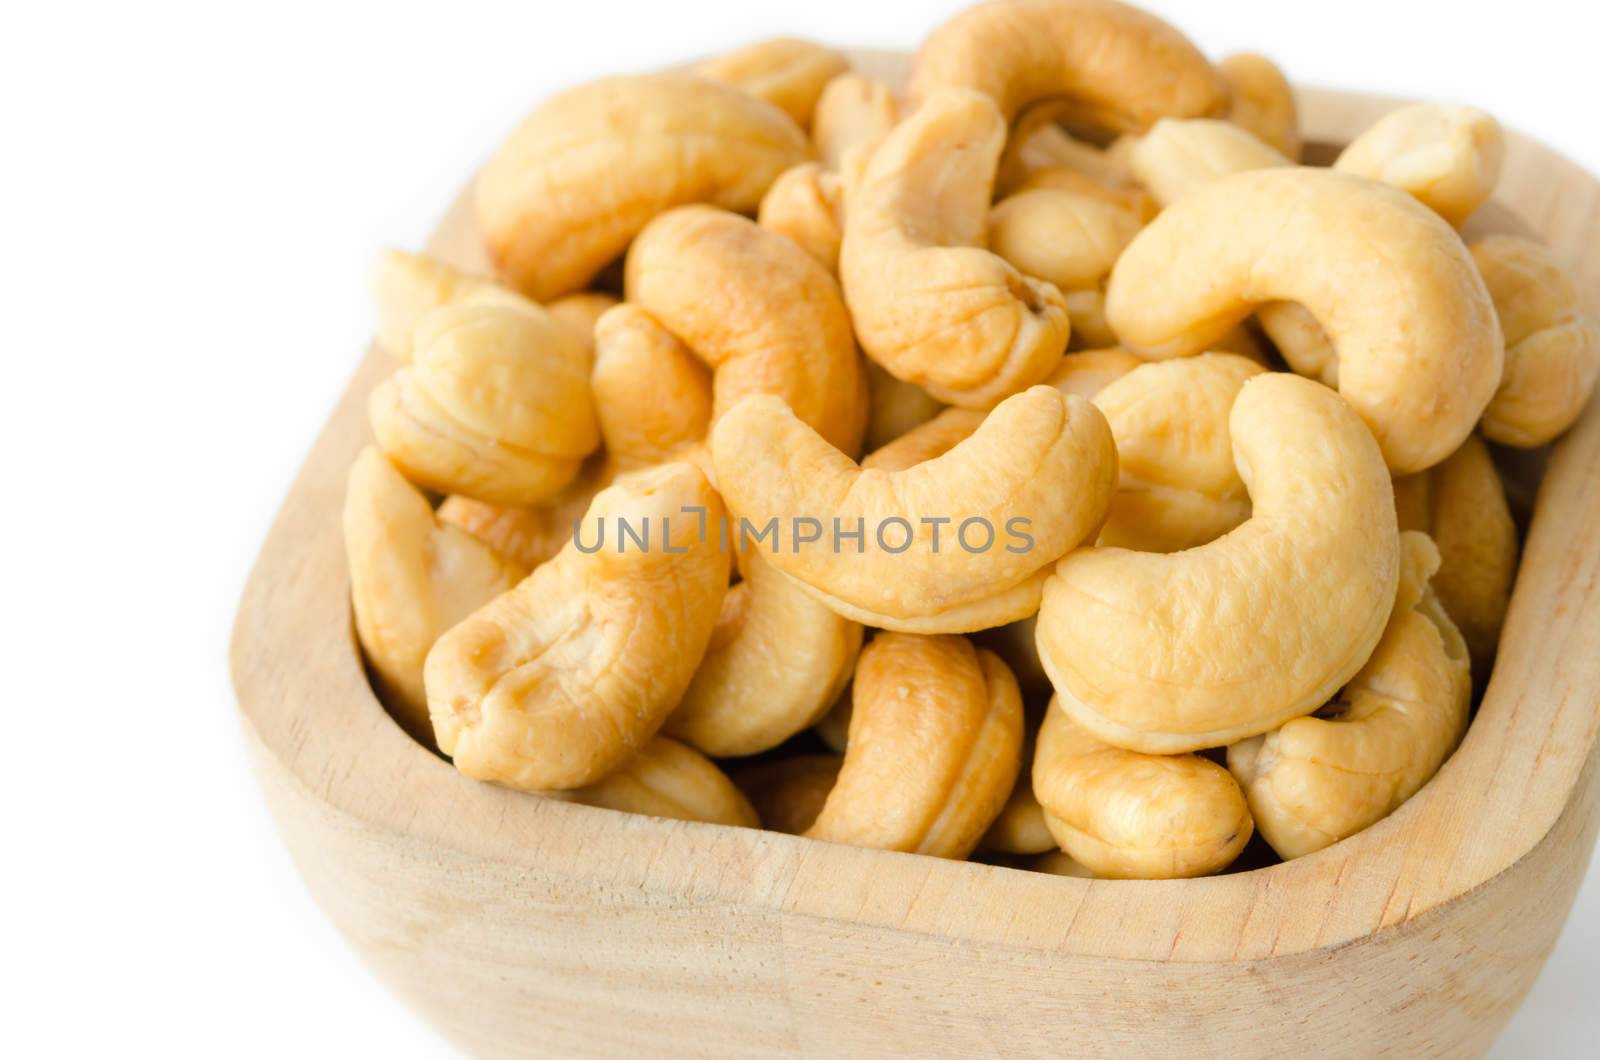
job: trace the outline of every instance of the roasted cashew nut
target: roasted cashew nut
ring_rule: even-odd
[[[1440,559],[1427,535],[1408,531],[1402,535],[1402,571],[1392,616],[1372,656],[1323,715],[1298,718],[1269,733],[1236,744],[1228,750],[1228,766],[1244,788],[1262,836],[1286,860],[1312,853],[1371,825],[1396,810],[1430,778],[1462,739],[1467,723],[1471,686],[1467,647],[1427,584]]]
[[[833,277],[819,263],[787,239],[736,214],[697,205],[663,213],[639,235],[626,258],[626,299],[652,316],[714,370],[714,420],[750,394],[770,394],[778,397],[831,444],[851,455],[859,451],[868,405],[865,380],[852,334],[850,318]]]
[[[753,805],[764,828],[793,835],[803,834],[814,823],[835,783],[843,760],[838,754],[808,754],[765,760],[739,769],[732,779]]]
[[[1239,172],[1292,165],[1291,160],[1240,126],[1226,121],[1206,119],[1162,119],[1131,148],[1129,161],[1134,175],[1161,206],[1166,207],[1216,180]]]
[[[778,177],[761,201],[757,216],[760,225],[791,239],[832,273],[837,273],[839,252],[842,237],[843,180],[838,173],[827,170],[818,162],[806,162],[791,168]]]
[[[1120,197],[1146,220],[1153,212],[1136,205],[1141,197],[1126,159],[1127,148],[1103,149],[1074,137],[1058,124],[1062,109],[1051,102],[1030,107],[1013,121],[1000,161],[995,181],[997,197],[1005,197],[1031,186],[1047,185],[1057,181],[1081,182],[1107,196]],[[1083,187],[1072,187],[1067,190],[1088,191]]]
[[[368,446],[357,458],[349,474],[342,519],[356,631],[382,698],[410,734],[431,743],[432,735],[423,683],[423,660],[438,637],[467,615],[518,583],[526,570],[459,529],[437,520],[426,498],[389,464],[376,448]]]
[[[1039,584],[1049,564],[1081,541],[1101,522],[1116,476],[1115,450],[1103,416],[1087,402],[1041,385],[1005,401],[970,436],[943,455],[900,471],[861,467],[828,444],[771,396],[750,397],[723,417],[712,433],[716,477],[731,513],[759,528],[776,521],[783,539],[764,557],[842,615],[875,627],[952,632],[983,628],[1024,617],[1033,611]],[[789,529],[808,517],[835,535],[807,548],[789,540]],[[847,541],[835,529],[864,531]],[[841,548],[823,547],[836,538]]]
[[[1045,382],[1063,393],[1091,399],[1112,382],[1148,362],[1117,347],[1072,352],[1066,355]]]
[[[1506,341],[1506,359],[1503,377],[1482,418],[1482,432],[1493,441],[1522,448],[1547,444],[1573,425],[1586,407],[1600,375],[1600,325],[1582,312],[1575,285],[1548,249],[1537,243],[1511,236],[1493,236],[1471,245],[1471,252],[1493,300]]]
[[[587,786],[571,790],[540,792],[544,796],[623,812],[665,818],[752,828],[761,828],[760,819],[747,798],[711,760],[688,746],[663,736],[655,736],[615,771]]]
[[[576,87],[546,100],[520,124],[478,176],[475,201],[477,221],[494,261],[511,286],[540,301],[584,287],[658,214],[680,204],[703,202],[738,211],[752,211],[777,174],[811,156],[811,147],[802,129],[779,109],[730,86],[690,76],[654,75],[611,78]]]
[[[996,655],[974,649],[965,638],[954,636],[927,637],[883,632],[862,650],[854,681],[849,743],[838,778],[807,837],[842,843],[961,859],[970,853],[1007,801],[1019,770],[1023,720],[1020,695],[1013,677]]]
[[[1217,65],[1217,71],[1228,91],[1229,102],[1225,116],[1231,122],[1244,129],[1292,162],[1299,161],[1302,146],[1298,123],[1297,107],[1292,89],[1282,71],[1268,58],[1254,53],[1238,53],[1224,58]]]
[[[1007,120],[1014,119],[1028,106],[1048,99],[1071,103],[1076,121],[1117,132],[1141,132],[1161,116],[1202,116],[1220,111],[1226,101],[1226,89],[1208,61],[1179,31],[1149,13],[1113,0],[998,0],[968,8],[933,31],[917,53],[909,82],[909,96],[920,104],[943,88],[970,88],[994,98]]]
[[[596,356],[591,378],[598,421],[608,457],[619,470],[635,469],[667,461],[686,447],[703,441],[712,419],[713,381],[708,369],[677,337],[646,311],[626,302],[607,311],[595,326]]]
[[[773,38],[738,49],[694,67],[695,75],[731,85],[782,110],[803,130],[811,125],[813,113],[826,86],[849,69],[849,60],[836,50],[810,41],[792,38]]]
[[[616,470],[603,455],[597,454],[586,461],[577,478],[553,498],[539,505],[529,507],[496,505],[457,495],[447,497],[437,510],[438,519],[457,527],[528,570],[532,570],[558,553],[572,536],[574,527],[599,491],[610,484]]]
[[[1038,648],[1063,710],[1102,741],[1131,750],[1170,755],[1225,745],[1315,710],[1359,669],[1377,643],[1397,588],[1399,550],[1393,491],[1377,445],[1348,404],[1330,389],[1288,373],[1266,373],[1247,380],[1232,407],[1229,424],[1235,463],[1253,502],[1252,518],[1214,542],[1170,555],[1113,548],[1081,548],[1063,558],[1046,584],[1037,624]]]
[[[1164,756],[1121,749],[1099,740],[1053,702],[1040,729],[1032,767],[1032,783],[1050,834],[1063,851],[1102,879],[1177,879],[1213,874],[1229,866],[1242,851],[1253,832],[1252,816],[1241,788],[1225,768],[1195,754]]]
[[[710,640],[728,584],[728,560],[711,531],[724,513],[719,498],[697,467],[674,462],[626,476],[596,496],[575,539],[529,577],[442,636],[427,657],[425,677],[429,706],[441,750],[468,776],[527,791],[584,787],[615,771],[648,742],[683,695]]]
[[[1492,116],[1470,107],[1417,103],[1394,109],[1350,143],[1334,163],[1334,169],[1380,181],[1407,192],[1458,228],[1492,193],[1498,180],[1504,156],[1504,134]]]
[[[1136,237],[1116,264],[1108,287],[1107,315],[1123,346],[1148,358],[1193,355],[1227,332],[1263,302],[1290,300],[1304,304],[1326,331],[1339,357],[1339,390],[1371,429],[1395,475],[1421,470],[1450,455],[1470,432],[1499,383],[1504,345],[1487,290],[1458,235],[1431,212],[1398,190],[1358,177],[1306,167],[1237,173],[1197,190],[1168,208]]]
[[[1051,188],[1038,188],[1017,193],[999,202],[989,214],[989,245],[993,251],[1027,275],[1050,282],[1068,298],[1076,291],[1100,292],[1119,255],[1142,227],[1138,214],[1099,197]],[[1072,302],[1068,301],[1069,316],[1075,333],[1079,322],[1071,316]]]
[[[846,167],[846,156],[855,151],[872,151],[899,121],[899,106],[893,92],[884,84],[854,73],[844,73],[832,79],[824,89],[815,109],[811,131],[825,165],[831,170],[841,171]]]
[[[991,100],[974,92],[956,90],[931,97],[876,148],[857,186],[850,191],[840,258],[840,279],[863,351],[897,378],[919,384],[940,401],[985,409],[1047,376],[1067,345],[1069,325],[1065,303],[1056,288],[1028,277],[983,246],[997,159],[1005,138],[1005,122]]]

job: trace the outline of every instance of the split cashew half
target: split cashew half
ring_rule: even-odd
[[[621,766],[653,736],[684,693],[710,640],[728,584],[728,560],[712,531],[724,512],[716,493],[696,466],[674,462],[624,477],[595,497],[576,538],[519,585],[441,636],[428,656],[424,675],[438,745],[465,775],[523,790],[569,789],[594,784]]]
[[[772,38],[738,49],[693,67],[693,74],[734,86],[781,109],[803,129],[809,127],[820,96],[831,81],[849,69],[849,60],[838,51],[815,42],[793,38]]]
[[[1428,578],[1439,566],[1439,554],[1425,534],[1403,533],[1401,577],[1392,617],[1372,656],[1325,712],[1291,721],[1276,730],[1229,747],[1227,764],[1245,790],[1262,835],[1283,858],[1290,859],[1317,851],[1372,824],[1394,811],[1431,778],[1462,738],[1467,724],[1471,686],[1467,647],[1428,586]]]
[[[1493,116],[1469,107],[1419,103],[1395,108],[1349,144],[1334,163],[1334,169],[1380,181],[1407,192],[1458,228],[1492,193],[1499,177],[1504,155],[1504,134]]]
[[[587,786],[566,791],[540,792],[547,797],[628,813],[749,828],[761,828],[761,821],[747,798],[711,760],[688,746],[663,736],[655,736],[615,771]]]
[[[883,632],[862,651],[854,682],[849,742],[838,777],[818,817],[805,834],[814,839],[959,859],[968,855],[1007,802],[1019,770],[1023,720],[1020,692],[1005,665],[993,654],[975,649],[964,637],[929,637]]]
[[[1471,431],[1499,382],[1504,346],[1488,292],[1460,237],[1434,214],[1400,191],[1363,178],[1305,167],[1240,172],[1199,189],[1166,209],[1136,237],[1118,261],[1108,286],[1107,315],[1123,346],[1150,359],[1194,354],[1206,348],[1265,302],[1284,300],[1302,303],[1324,328],[1339,355],[1339,391],[1369,425],[1395,475],[1422,470],[1451,454]]]
[[[1266,373],[1247,380],[1232,407],[1229,426],[1236,467],[1254,503],[1251,519],[1211,543],[1169,555],[1113,548],[1082,548],[1065,556],[1046,584],[1036,630],[1041,659],[1065,711],[1102,741],[1131,750],[1168,755],[1225,745],[1315,710],[1359,669],[1377,643],[1396,591],[1399,561],[1398,533],[1391,482],[1373,438],[1344,399],[1324,386],[1287,373]]]

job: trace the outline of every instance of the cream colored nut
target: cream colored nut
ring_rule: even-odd
[[[761,828],[760,819],[747,798],[713,762],[695,750],[665,736],[655,736],[617,770],[588,786],[568,791],[541,792],[545,796],[618,811],[656,817],[752,828]]]
[[[1400,529],[1426,532],[1434,540],[1442,560],[1430,586],[1468,644],[1476,671],[1485,681],[1492,667],[1516,572],[1518,552],[1517,532],[1498,471],[1484,442],[1473,434],[1455,454],[1426,472],[1394,481]]]
[[[381,696],[405,728],[416,738],[432,743],[423,678],[423,661],[438,636],[474,610],[516,585],[526,571],[458,528],[437,520],[426,498],[389,464],[377,449],[369,446],[358,456],[350,471],[343,513],[343,528],[356,630]]]
[[[1270,59],[1255,53],[1238,53],[1225,58],[1217,64],[1217,71],[1228,91],[1229,101],[1225,116],[1230,121],[1248,131],[1291,161],[1299,161],[1302,145],[1294,93],[1282,71]]]
[[[847,153],[858,150],[870,151],[885,138],[899,120],[898,102],[888,86],[855,73],[844,73],[832,79],[824,89],[815,109],[811,131],[825,165],[832,170],[843,170]]]
[[[1469,107],[1416,103],[1391,111],[1347,146],[1333,165],[1336,170],[1381,181],[1408,192],[1457,228],[1492,194],[1502,168],[1505,136],[1492,116]]]
[[[1142,227],[1138,215],[1095,197],[1062,190],[1041,188],[1022,192],[999,201],[989,216],[989,248],[1027,275],[1047,281],[1065,293],[1077,289],[1099,289],[1123,250]]]
[[[552,497],[574,480],[585,458],[600,442],[588,377],[590,354],[574,330],[534,304],[473,297],[430,311],[414,329],[412,362],[372,390],[368,411],[377,441],[392,463],[415,483],[442,493],[459,493],[494,504],[529,505]]]
[[[1292,301],[1276,301],[1263,304],[1258,308],[1257,319],[1285,362],[1296,372],[1337,389],[1339,384],[1339,361],[1337,353],[1317,318],[1304,306]]]
[[[1373,439],[1348,404],[1330,389],[1288,373],[1265,373],[1246,381],[1231,410],[1229,426],[1235,462],[1253,501],[1253,517],[1210,544],[1169,555],[1110,548],[1079,549],[1063,558],[1045,587],[1038,623],[1038,648],[1063,710],[1096,736],[1116,746],[1147,753],[1174,754],[1227,744],[1316,709],[1360,668],[1379,638],[1396,590],[1399,561],[1398,531],[1389,476]]]
[[[768,750],[818,721],[833,704],[850,679],[862,638],[862,626],[833,613],[772,567],[754,550],[744,556],[745,579],[728,591],[706,654],[683,698],[666,723],[664,731],[715,757],[744,756]]]
[[[1339,390],[1372,429],[1395,475],[1421,470],[1449,455],[1471,431],[1500,378],[1503,342],[1488,293],[1457,234],[1405,193],[1363,178],[1305,167],[1240,172],[1199,189],[1167,209],[1137,236],[1119,260],[1108,285],[1107,316],[1125,348],[1152,359],[1198,353],[1267,301],[1300,301],[1323,326],[1339,353]]]
[[[1142,10],[1111,0],[998,0],[969,8],[934,30],[915,57],[908,90],[913,102],[921,103],[943,88],[970,88],[991,96],[1009,121],[1030,105],[1046,100],[1069,100],[1079,122],[1120,132],[1142,131],[1162,116],[1201,116],[1218,112],[1226,102],[1225,87],[1205,57],[1175,28]]]
[[[1067,354],[1046,382],[1065,394],[1091,399],[1112,382],[1148,362],[1117,347],[1078,351]]]
[[[411,358],[413,332],[421,319],[434,309],[456,302],[468,295],[498,289],[490,278],[475,275],[432,258],[391,249],[380,257],[374,278],[378,342],[390,354],[402,359]],[[509,297],[518,297],[500,287]]]
[[[731,513],[759,528],[776,519],[784,527],[806,516],[848,529],[865,528],[860,546],[791,548],[787,538],[765,557],[841,614],[881,628],[940,625],[975,629],[1015,620],[1033,612],[1033,594],[1048,565],[1091,533],[1104,514],[1116,476],[1115,450],[1103,416],[1089,403],[1041,385],[1005,401],[966,439],[944,454],[901,471],[859,467],[799,421],[774,397],[751,397],[727,414],[712,432],[716,476]],[[980,616],[984,625],[965,625]]]
[[[1122,157],[1074,137],[1061,127],[1062,108],[1053,101],[1030,106],[1013,121],[996,175],[996,191],[1002,197],[1011,195],[1033,181],[1056,179],[1059,174],[1067,174],[1109,191],[1131,191],[1134,178]]]
[[[874,362],[867,360],[865,365],[869,394],[869,413],[864,448],[868,452],[874,451],[931,419],[945,407],[919,386],[895,378]]]
[[[528,507],[495,505],[458,495],[447,497],[437,510],[439,520],[457,527],[530,571],[557,554],[572,536],[574,527],[587,510],[596,493],[610,484],[615,468],[601,455],[597,454],[586,461],[577,478],[552,499],[540,505]]]
[[[1053,702],[1041,727],[1032,766],[1032,784],[1043,811],[1044,824],[1061,849],[1100,878],[1137,879],[1174,879],[1209,875],[1223,870],[1237,858],[1253,833],[1252,817],[1239,785],[1225,768],[1195,754],[1164,756],[1125,750],[1102,742]]]
[[[1535,447],[1550,442],[1573,425],[1587,405],[1600,373],[1600,324],[1582,312],[1574,284],[1548,249],[1537,243],[1512,236],[1492,236],[1476,243],[1470,248],[1496,309],[1507,344],[1504,375],[1482,418],[1482,431],[1493,441],[1520,447]]]
[[[595,327],[596,357],[591,379],[599,425],[608,456],[619,469],[627,470],[664,462],[686,447],[702,441],[711,422],[713,400],[711,372],[680,340],[642,308],[626,302],[607,311]]]
[[[641,233],[626,258],[627,300],[645,310],[714,370],[714,420],[750,394],[775,394],[831,444],[850,454],[859,453],[868,407],[865,379],[839,286],[825,268],[789,240],[742,217],[708,206],[678,208],[660,216]]]
[[[1467,724],[1471,685],[1466,645],[1426,583],[1439,564],[1439,555],[1426,535],[1409,531],[1402,535],[1402,572],[1392,617],[1374,653],[1325,713],[1294,719],[1276,730],[1229,747],[1227,764],[1244,788],[1261,834],[1280,855],[1288,860],[1314,852],[1367,827],[1393,812],[1431,778],[1462,738]]]
[[[513,287],[542,301],[586,286],[660,212],[683,203],[706,202],[737,211],[752,211],[772,181],[784,170],[810,157],[812,149],[802,129],[779,109],[730,86],[690,76],[654,75],[611,78],[576,87],[548,99],[524,119],[482,171],[476,186],[476,219],[495,263]]]
[[[1227,121],[1204,119],[1177,120],[1163,118],[1131,149],[1130,163],[1135,176],[1161,206],[1168,206],[1216,180],[1239,172],[1292,165],[1290,159],[1243,128]]]
[[[878,147],[850,195],[840,259],[840,279],[864,352],[897,377],[921,385],[942,402],[984,409],[1044,378],[1064,351],[1069,327],[1065,306],[1056,288],[1028,277],[983,247],[997,159],[1006,134],[1005,122],[991,100],[974,92],[956,90],[931,97]]]
[[[975,410],[947,407],[927,421],[915,427],[863,458],[860,467],[888,472],[899,472],[943,455],[972,435],[985,420],[985,414]]]
[[[427,657],[425,676],[429,705],[439,745],[465,775],[523,790],[570,789],[592,784],[618,769],[650,739],[685,692],[711,637],[727,587],[728,561],[713,532],[702,535],[701,517],[714,527],[724,511],[716,494],[697,467],[673,463],[624,476],[594,499],[577,538],[520,584],[442,636]],[[622,524],[650,535],[644,547],[624,533]]]
[[[839,755],[809,754],[768,760],[744,767],[734,774],[734,781],[753,805],[764,828],[793,835],[803,834],[814,823],[835,783],[843,760]]]
[[[1148,223],[1160,210],[1155,200],[1129,177],[1127,182],[1102,182],[1070,168],[1052,167],[1039,169],[1012,188],[1003,189],[1002,194],[1007,196],[1033,190],[1052,189],[1099,198],[1110,205],[1122,208],[1138,217],[1142,223]]]
[[[823,169],[820,163],[806,162],[787,170],[773,184],[761,201],[757,216],[759,224],[792,240],[832,273],[837,273],[842,227],[843,184],[840,175]]]
[[[602,291],[580,291],[560,297],[546,304],[545,308],[552,316],[575,329],[580,335],[592,353],[594,349],[594,329],[600,318],[610,309],[621,302],[616,296]]]
[[[1106,416],[1117,445],[1120,480],[1097,544],[1152,552],[1174,552],[1208,543],[1244,522],[1251,513],[1250,499],[1235,467],[1229,431],[1230,410],[1246,381],[1264,371],[1256,362],[1234,354],[1212,353],[1171,361],[1147,363],[1110,383],[1093,400]]]
[[[692,70],[696,75],[732,85],[783,110],[802,128],[809,128],[819,98],[828,84],[849,69],[849,61],[842,53],[811,41],[792,38],[773,38],[744,47],[698,65]]]
[[[976,650],[962,637],[879,633],[862,652],[855,677],[849,743],[838,779],[807,836],[834,842],[960,859],[970,853],[1007,801],[1020,768],[1023,717],[1020,695],[1013,678],[996,655]]]
[[[1105,306],[1105,295],[1102,289],[1095,288],[1064,292],[1064,298],[1072,331],[1072,341],[1067,348],[1072,351],[1105,348],[1116,344],[1117,338],[1106,317]]]
[[[1087,879],[1095,879],[1095,874],[1064,852],[1058,850],[1043,854],[1032,860],[1028,867],[1035,871],[1055,875]]]

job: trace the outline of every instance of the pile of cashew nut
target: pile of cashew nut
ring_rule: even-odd
[[[1295,95],[1275,65],[1255,54],[1210,61],[1171,25],[1115,0],[990,0],[932,31],[903,90],[862,75],[836,50],[796,39],[765,42],[678,73],[615,77],[567,90],[537,106],[480,171],[474,208],[492,276],[393,251],[378,268],[378,335],[396,368],[370,395],[371,442],[351,468],[344,517],[356,630],[375,689],[399,723],[469,777],[557,800],[849,844],[1102,878],[1182,878],[1316,852],[1391,815],[1439,770],[1466,733],[1474,692],[1487,682],[1515,578],[1519,537],[1494,454],[1546,445],[1575,423],[1600,375],[1600,332],[1550,250],[1514,235],[1465,240],[1458,229],[1495,190],[1504,138],[1493,118],[1464,106],[1400,106],[1320,167],[1301,165]]]

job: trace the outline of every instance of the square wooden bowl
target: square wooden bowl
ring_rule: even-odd
[[[405,736],[370,691],[353,635],[339,517],[347,468],[368,436],[366,394],[395,365],[371,349],[289,493],[250,578],[237,619],[231,662],[247,743],[283,837],[315,898],[382,979],[453,1040],[481,1055],[1053,1054],[1464,1055],[1483,1051],[1529,989],[1568,914],[1596,837],[1600,659],[1600,413],[1595,407],[1553,451],[1540,488],[1494,676],[1464,743],[1432,782],[1389,819],[1316,855],[1261,870],[1180,882],[1092,881],[810,841],[776,833],[654,819],[531,797],[466,779]],[[1544,147],[1513,133],[1499,192],[1473,228],[1530,232],[1547,241],[1574,272],[1590,312],[1600,315],[1600,183]],[[1395,102],[1310,90],[1300,100],[1308,141],[1343,144]],[[429,250],[461,265],[482,266],[465,196],[448,212]],[[858,67],[898,84],[903,56],[857,54]]]

